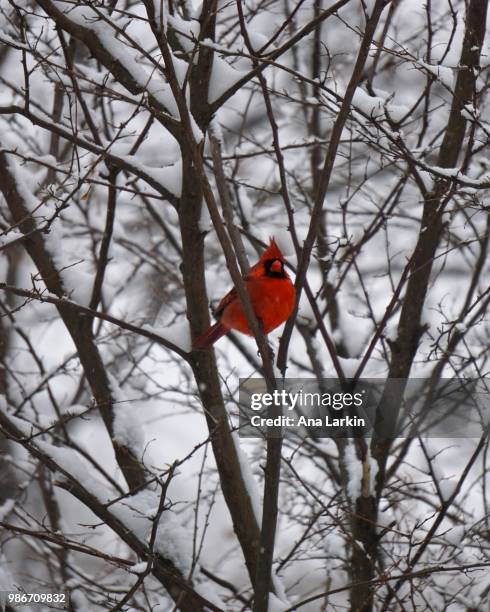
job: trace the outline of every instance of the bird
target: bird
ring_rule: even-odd
[[[272,236],[270,243],[258,261],[243,278],[254,311],[263,333],[267,334],[286,321],[294,310],[296,295],[295,287],[285,269],[285,259]],[[241,303],[235,287],[221,299],[214,314],[218,321],[193,341],[193,350],[203,350],[211,347],[214,343],[231,330],[235,330],[247,335],[253,335],[250,329]]]

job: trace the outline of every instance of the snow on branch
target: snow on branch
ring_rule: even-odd
[[[178,111],[167,84],[158,73],[155,65],[152,71],[147,70],[142,64],[136,61],[137,50],[130,44],[125,44],[116,37],[118,30],[114,29],[113,22],[106,12],[86,4],[75,6],[70,2],[53,2],[49,0],[40,0],[39,4],[45,11],[59,26],[86,45],[97,59],[133,94],[147,92],[152,105],[155,109],[159,111],[158,118],[170,131],[175,131],[178,127]],[[100,17],[106,18],[101,22]]]

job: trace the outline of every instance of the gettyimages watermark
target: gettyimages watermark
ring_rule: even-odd
[[[240,379],[239,394],[239,433],[241,437],[276,437],[347,438],[379,436],[385,438],[402,438],[422,436],[442,438],[479,437],[490,428],[490,379],[441,379],[435,382],[428,379],[383,379],[365,378],[355,381],[347,378],[342,385],[338,379],[278,379],[274,390],[268,390],[265,381],[259,378]]]

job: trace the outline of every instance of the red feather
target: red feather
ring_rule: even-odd
[[[254,311],[262,327],[263,334],[267,334],[287,320],[294,309],[296,294],[294,286],[284,267],[284,257],[272,237],[270,243],[258,262],[252,267],[244,279]],[[210,327],[193,342],[193,349],[198,350],[207,348],[232,329],[248,335],[252,335],[248,325],[246,317],[236,291],[232,289],[223,298],[219,304],[215,314],[219,321]]]
[[[193,350],[202,350],[207,348],[216,342],[220,338],[228,332],[229,330],[223,325],[219,321],[211,326],[193,342]]]

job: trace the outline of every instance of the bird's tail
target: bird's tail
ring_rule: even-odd
[[[193,350],[202,350],[208,348],[229,331],[223,324],[218,321],[218,322],[208,328],[205,332],[195,339],[192,346]]]

